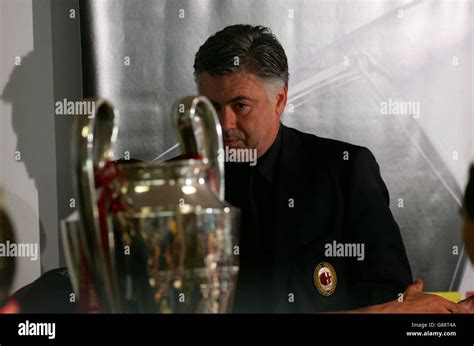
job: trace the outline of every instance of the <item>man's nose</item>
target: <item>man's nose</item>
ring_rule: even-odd
[[[235,129],[236,127],[236,116],[230,107],[224,107],[219,113],[219,117],[221,124],[222,128],[225,130],[231,129]]]

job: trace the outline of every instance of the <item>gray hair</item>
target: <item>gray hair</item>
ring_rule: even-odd
[[[289,75],[287,58],[284,49],[269,28],[261,26],[255,26],[239,24],[227,27],[208,38],[204,44],[200,47],[195,56],[194,65],[194,75],[196,80],[200,72],[206,72],[213,76],[217,76],[240,72],[246,72],[251,73],[262,79],[265,83],[270,97],[274,95],[280,90],[283,85],[288,86]]]

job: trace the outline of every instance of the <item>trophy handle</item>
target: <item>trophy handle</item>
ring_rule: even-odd
[[[66,262],[69,272],[69,276],[73,290],[77,298],[81,299],[80,294],[81,254],[80,256],[81,249],[84,250],[80,239],[80,234],[82,231],[79,218],[76,210],[71,216],[61,221],[61,235]]]
[[[104,249],[108,247],[102,241],[99,218],[98,199],[95,182],[95,173],[106,165],[112,158],[112,146],[116,140],[118,129],[118,113],[108,101],[100,99],[87,99],[82,102],[92,102],[93,114],[76,116],[74,126],[74,137],[72,155],[74,164],[73,171],[74,184],[77,190],[79,209],[82,226],[81,239],[87,263],[94,279],[95,287],[102,303],[107,304],[106,309],[114,311],[116,309],[112,272],[108,265],[110,260],[109,254],[105,253]]]
[[[216,188],[219,199],[224,201],[225,192],[224,179],[224,161],[218,158],[223,151],[222,128],[217,113],[208,98],[204,96],[188,96],[179,100],[174,104],[172,113],[178,133],[178,137],[183,151],[184,158],[197,158],[210,163],[212,167],[212,171],[215,172],[217,184]]]

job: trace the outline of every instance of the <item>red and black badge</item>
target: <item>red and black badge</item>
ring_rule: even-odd
[[[313,275],[313,281],[315,286],[320,294],[324,296],[329,296],[333,294],[335,290],[337,283],[337,277],[336,272],[333,266],[327,262],[323,262],[318,264],[315,269]]]

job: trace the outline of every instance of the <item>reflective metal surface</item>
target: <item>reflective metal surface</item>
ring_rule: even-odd
[[[190,96],[177,101],[173,108],[173,119],[175,120],[181,147],[185,155],[193,157],[200,156],[205,162],[209,162],[214,169],[215,187],[220,199],[224,200],[225,193],[224,176],[224,160],[218,160],[218,153],[223,150],[222,131],[218,117],[212,105],[206,97],[194,97]]]
[[[131,284],[127,293],[128,297],[124,297],[127,306],[138,307],[138,311],[155,312],[226,312],[231,306],[237,278],[238,268],[237,256],[234,256],[234,248],[238,243],[237,234],[233,233],[237,228],[237,216],[230,206],[219,199],[209,186],[209,165],[196,160],[185,160],[171,163],[153,164],[120,164],[129,182],[122,192],[129,202],[129,209],[116,215],[114,222],[121,233],[121,244],[117,245],[118,262],[119,274],[123,290],[127,291],[127,284]],[[118,252],[130,248],[130,255],[120,256]]]
[[[80,253],[84,250],[84,246],[81,243],[81,233],[83,233],[83,229],[77,212],[61,222],[61,232],[62,244],[65,255],[65,259],[69,270],[68,273],[72,287],[77,298],[80,299],[80,285],[81,263],[82,254]]]
[[[116,136],[117,113],[109,103],[100,99],[95,101],[97,111],[94,118],[78,117],[75,134],[78,145],[75,154],[77,191],[80,202],[81,236],[77,239],[78,222],[73,220],[64,228],[65,247],[73,283],[86,310],[97,309],[103,312],[185,312],[218,313],[231,311],[238,271],[238,211],[223,200],[223,165],[217,159],[217,150],[222,147],[222,132],[215,111],[209,101],[202,97],[188,97],[177,101],[172,114],[176,119],[177,129],[182,140],[184,156],[196,158],[159,163],[147,163],[122,161],[114,164],[110,160],[110,151]]]
[[[86,268],[81,268],[79,272],[86,272],[84,279],[91,282],[82,282],[84,292],[94,291],[101,303],[101,309],[114,312],[119,310],[118,295],[113,261],[108,250],[108,231],[100,226],[100,211],[105,218],[106,210],[99,211],[98,201],[100,192],[96,189],[96,174],[111,160],[111,148],[117,136],[117,128],[118,114],[108,102],[102,99],[91,99],[86,102],[93,102],[95,113],[93,118],[85,115],[77,116],[73,130],[73,141],[75,145],[72,149],[73,175],[79,207],[79,211],[82,229],[80,242],[82,247]]]

